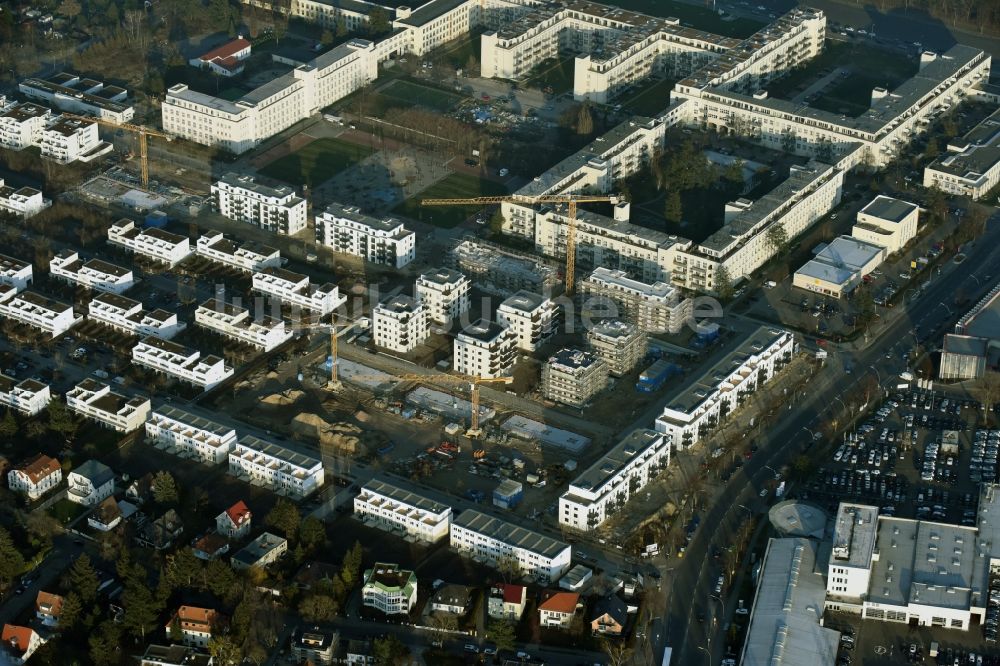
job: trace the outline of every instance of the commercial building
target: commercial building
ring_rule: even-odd
[[[411,262],[415,256],[416,233],[405,228],[400,220],[393,218],[378,218],[362,213],[359,207],[331,204],[315,218],[315,230],[317,242],[339,252],[362,258],[370,263],[400,268]]]
[[[68,474],[67,479],[68,488],[66,497],[72,502],[86,506],[96,506],[114,494],[115,480],[115,475],[109,467],[98,461],[91,459],[83,463]]]
[[[12,286],[18,291],[22,291],[31,285],[33,281],[33,267],[31,263],[5,255],[0,255],[0,284],[4,284]]]
[[[254,291],[279,300],[284,304],[324,316],[329,314],[346,302],[346,296],[341,296],[338,287],[330,282],[319,286],[311,284],[308,276],[292,272],[279,267],[267,267],[260,271],[254,272],[252,276],[252,287]]]
[[[248,273],[262,270],[268,267],[280,267],[282,261],[278,249],[250,241],[230,239],[219,232],[206,231],[197,239],[195,251],[198,256],[203,257],[213,262]]]
[[[693,300],[682,298],[678,288],[664,282],[649,284],[633,279],[622,271],[598,267],[581,284],[581,291],[584,296],[586,309],[602,316],[620,318],[635,324],[637,328],[647,333],[676,333],[691,320],[693,312]]]
[[[396,295],[376,305],[372,310],[372,331],[375,344],[380,347],[402,353],[407,353],[417,348],[428,336],[430,331],[427,307],[420,301],[405,295]]]
[[[807,664],[818,666],[833,666],[836,662],[841,633],[822,625],[825,589],[817,542],[804,538],[771,538],[768,544],[757,580],[757,589],[750,612],[747,634],[739,663],[748,666]]]
[[[452,521],[450,544],[453,549],[478,561],[493,567],[512,565],[520,574],[543,584],[553,583],[569,569],[571,558],[571,545],[471,509],[465,509]]]
[[[169,405],[164,405],[152,411],[145,422],[146,441],[159,449],[186,459],[191,459],[209,465],[215,465],[227,462],[229,453],[237,442],[236,430]]]
[[[38,142],[42,157],[64,165],[76,161],[89,162],[101,155],[108,153],[113,149],[112,144],[100,141],[97,122],[65,117],[60,117],[42,130]]]
[[[94,296],[88,304],[88,318],[125,333],[142,337],[152,336],[168,340],[186,328],[186,323],[178,321],[177,314],[158,308],[152,311],[145,311],[142,303],[126,297],[111,293],[102,293]]]
[[[132,349],[132,359],[134,363],[206,390],[210,389],[233,376],[234,371],[222,358],[212,355],[202,357],[200,352],[161,338],[149,336],[140,340]]]
[[[886,248],[887,256],[899,252],[916,235],[920,208],[914,204],[880,194],[857,213],[857,221],[852,230],[852,236],[861,241]]]
[[[253,317],[248,309],[213,298],[199,305],[195,312],[195,324],[214,331],[228,338],[266,352],[270,351],[292,338],[294,332],[288,328],[283,320],[267,316]]]
[[[534,293],[522,290],[505,299],[497,309],[497,319],[499,323],[512,331],[515,336],[517,348],[522,351],[533,352],[546,343],[556,333],[560,310],[550,298]]]
[[[193,91],[184,84],[177,84],[169,88],[162,106],[162,124],[164,131],[203,145],[215,146],[236,154],[246,152],[268,138],[304,119],[375,80],[378,64],[375,43],[362,39],[353,39],[272,80],[233,101]]]
[[[238,571],[253,568],[263,569],[275,562],[287,553],[288,545],[287,540],[270,533],[264,532],[240,550],[235,553],[231,559],[231,566]]]
[[[595,396],[606,388],[608,381],[608,368],[602,359],[592,353],[576,349],[567,348],[559,351],[544,363],[541,370],[541,384],[543,397],[573,407],[582,409]]]
[[[364,572],[362,592],[362,598],[363,606],[376,609],[387,615],[407,614],[417,602],[417,579],[413,571],[403,570],[397,564],[376,563],[373,567]]]
[[[121,219],[112,224],[108,231],[108,239],[110,243],[123,247],[137,254],[148,258],[156,262],[173,266],[192,254],[192,249],[188,238],[153,227],[143,229],[137,226],[133,220]]]
[[[832,555],[829,562],[826,609],[858,613],[863,617],[919,626],[931,626],[965,630],[985,620],[990,591],[991,562],[999,555],[994,539],[1000,532],[1000,494],[995,484],[981,484],[975,526],[966,526],[878,515],[878,507],[841,503],[836,520]]]
[[[415,297],[421,301],[427,309],[429,319],[437,324],[449,325],[454,321],[458,321],[470,308],[471,281],[461,272],[448,268],[436,268],[424,272],[416,279],[414,293]]]
[[[82,260],[77,251],[65,249],[58,252],[50,261],[50,272],[53,277],[62,279],[69,283],[77,284],[85,288],[115,294],[121,294],[136,285],[136,280],[131,269],[121,267],[99,259]]]
[[[50,109],[33,103],[10,104],[0,110],[0,146],[14,150],[21,150],[38,144],[43,130],[50,121],[52,117]]]
[[[977,200],[981,199],[1000,183],[1000,110],[997,110],[969,132],[964,137],[950,141],[945,155],[936,159],[924,169],[923,184],[927,188],[935,187],[945,192]]]
[[[453,267],[467,275],[483,291],[504,296],[523,290],[535,293],[554,293],[560,282],[557,270],[531,255],[519,253],[503,247],[471,239],[467,239],[460,242],[449,254]]]
[[[0,316],[5,317],[37,329],[54,338],[60,336],[82,320],[82,316],[76,316],[71,306],[29,291],[16,293],[15,288],[8,285],[0,285]]]
[[[606,319],[593,324],[587,329],[586,337],[590,350],[604,361],[611,376],[618,377],[629,373],[645,356],[647,344],[645,332],[634,324],[615,319]]]
[[[3,375],[0,379],[0,404],[19,413],[31,416],[39,413],[47,408],[51,400],[50,387],[33,379],[16,380]]]
[[[63,472],[59,461],[39,453],[11,469],[7,475],[9,489],[13,492],[23,494],[33,501],[39,498],[47,492],[60,484],[63,478]]]
[[[643,429],[637,429],[620,441],[573,481],[559,500],[559,524],[583,531],[592,531],[611,516],[621,511],[629,500],[660,473],[669,466],[672,443],[670,436]]]
[[[1000,367],[1000,284],[997,284],[990,292],[957,321],[953,333],[945,335],[939,373],[940,378],[946,380],[957,380],[974,379],[982,376],[988,369]]]
[[[130,122],[134,115],[134,110],[127,102],[127,91],[120,87],[108,85],[93,79],[83,78],[71,73],[62,72],[47,79],[29,78],[19,84],[19,90],[30,99],[43,102],[64,111],[101,118],[118,124]]]
[[[404,536],[407,540],[425,543],[435,543],[449,536],[452,509],[446,505],[383,480],[373,479],[362,486],[360,494],[354,498],[354,513],[368,526],[378,528]]]
[[[792,333],[776,328],[760,327],[736,348],[687,384],[667,403],[662,414],[655,422],[655,430],[669,435],[675,447],[687,448],[707,435],[729,414],[733,412],[753,395],[759,388],[772,379],[790,361],[797,346]]]
[[[211,192],[216,210],[223,216],[236,221],[251,224],[268,231],[283,235],[292,235],[307,227],[307,203],[288,185],[272,186],[258,183],[254,177],[247,175],[239,175],[230,172],[223,175],[221,179],[211,186]]]
[[[298,499],[305,498],[324,484],[324,472],[321,460],[273,443],[262,440],[252,435],[244,435],[233,447],[229,455],[229,474],[282,495]]]
[[[4,179],[0,177],[0,212],[6,212],[25,219],[29,218],[47,208],[51,205],[51,201],[44,198],[41,191],[27,186],[16,189],[6,185]]]
[[[516,336],[511,330],[496,323],[481,319],[466,327],[456,335],[453,344],[453,369],[458,373],[476,377],[493,378],[509,375],[514,365],[516,352]]]
[[[849,236],[840,236],[828,244],[794,274],[792,282],[793,286],[839,299],[847,295],[862,282],[864,276],[872,272],[885,260],[887,253],[886,248]]]
[[[140,396],[129,397],[113,391],[110,385],[87,378],[82,381],[66,393],[66,403],[68,408],[74,412],[119,432],[128,433],[142,428],[149,414],[151,406],[149,398]]]
[[[238,38],[209,51],[204,54],[189,60],[189,65],[201,69],[205,69],[224,77],[231,77],[242,73],[244,69],[244,61],[251,56],[252,48],[251,42],[242,37]]]

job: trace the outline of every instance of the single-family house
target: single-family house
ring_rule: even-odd
[[[579,605],[580,595],[576,593],[553,590],[545,590],[542,594],[538,607],[540,623],[542,627],[553,627],[568,628],[570,625]]]
[[[487,610],[490,617],[496,619],[503,619],[518,621],[524,613],[526,602],[526,586],[501,583],[494,585],[491,589],[487,605]]]
[[[248,535],[251,529],[252,513],[242,500],[237,502],[226,510],[219,514],[216,518],[216,526],[217,532],[221,535],[231,539],[239,539]]]
[[[209,532],[195,541],[192,547],[194,555],[200,559],[207,561],[217,559],[229,551],[229,543],[226,538],[214,532]]]
[[[99,531],[107,532],[113,529],[121,523],[123,519],[123,515],[114,496],[104,499],[92,513],[88,517],[87,522],[90,527]]]
[[[221,617],[215,609],[193,606],[181,605],[172,616],[165,628],[168,636],[171,640],[191,646],[206,647],[211,639],[214,631],[220,622]]]
[[[58,626],[64,600],[61,596],[40,590],[36,598],[35,609],[36,618],[46,627],[54,627]]]
[[[448,584],[442,586],[434,592],[430,600],[430,610],[433,612],[441,612],[462,615],[470,608],[473,591],[471,588],[462,585],[452,584]]]
[[[4,624],[2,632],[2,642],[6,655],[0,653],[0,659],[7,656],[6,662],[17,665],[24,664],[39,647],[47,641],[33,629],[25,626],[10,624]]]
[[[596,601],[590,614],[590,623],[592,634],[619,636],[624,632],[627,621],[627,604],[616,594],[609,594]]]
[[[111,469],[107,466],[95,460],[88,460],[69,473],[67,498],[71,501],[86,506],[95,506],[114,493],[115,477]]]

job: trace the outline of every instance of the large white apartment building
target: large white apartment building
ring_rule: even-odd
[[[1000,108],[960,139],[950,141],[945,155],[938,158],[924,169],[923,183],[924,187],[935,187],[943,191],[977,200],[982,198],[1000,183]]]
[[[121,294],[135,285],[136,281],[132,270],[98,259],[83,260],[75,250],[64,249],[58,252],[50,261],[50,272],[52,276],[89,289],[116,294]]]
[[[593,353],[576,349],[562,349],[552,356],[541,366],[541,390],[544,398],[577,408],[583,408],[595,396],[606,388],[609,374],[607,366],[602,359]]]
[[[416,234],[406,228],[400,220],[393,218],[378,218],[362,213],[358,207],[332,204],[315,218],[316,241],[338,252],[360,257],[372,263],[400,268],[414,260]]]
[[[324,316],[329,314],[346,302],[346,296],[340,295],[338,287],[330,282],[319,286],[311,284],[308,276],[292,272],[279,267],[267,267],[260,271],[254,272],[252,276],[252,287],[254,291],[279,300],[284,304]]]
[[[169,405],[165,405],[152,411],[145,423],[146,440],[156,447],[183,458],[189,458],[205,464],[214,465],[225,463],[237,440],[237,435],[234,429]]]
[[[286,185],[273,186],[258,183],[253,176],[228,173],[210,187],[215,208],[221,215],[235,221],[247,223],[278,234],[292,235],[307,227],[307,203],[292,188]]]
[[[216,146],[237,154],[250,150],[262,141],[304,119],[375,80],[378,68],[375,44],[363,39],[354,39],[296,67],[293,71],[271,80],[236,100],[231,101],[190,90],[184,83],[171,86],[162,105],[162,124],[164,131],[203,145]]]
[[[375,344],[380,347],[402,353],[408,353],[424,342],[429,335],[430,329],[427,309],[422,302],[405,295],[396,295],[376,305],[372,310],[372,331]]]
[[[879,195],[858,212],[856,224],[852,228],[852,237],[865,242],[884,247],[887,255],[899,252],[917,233],[920,207],[908,202],[883,195]]]
[[[129,122],[134,117],[134,109],[127,104],[127,90],[92,79],[65,72],[61,72],[47,79],[29,78],[19,84],[19,90],[30,99],[44,102],[64,111],[85,115],[93,116],[119,124]]]
[[[966,630],[985,621],[991,590],[991,578],[1000,550],[996,537],[1000,534],[1000,488],[995,484],[981,484],[975,525],[967,526],[879,515],[878,507],[847,503],[840,504],[834,529],[833,548],[828,565],[826,609],[856,613],[867,619],[875,619],[912,625]]]
[[[108,230],[108,239],[110,243],[124,247],[139,255],[144,256],[157,262],[173,266],[192,254],[191,242],[187,237],[175,234],[153,227],[144,229],[137,226],[133,220],[121,219],[112,224]]]
[[[779,249],[770,241],[769,230],[775,226],[783,228],[788,239],[792,240],[838,205],[841,199],[845,170],[815,160],[805,165],[791,167],[789,177],[769,193],[754,201],[742,199],[726,204],[726,221],[723,227],[700,243],[679,240],[673,247],[670,278],[673,285],[700,292],[717,292],[720,286],[718,279],[720,272],[731,284],[745,279],[775,256]]]
[[[31,285],[33,281],[33,267],[30,262],[26,262],[16,258],[5,255],[0,255],[0,284],[4,284],[12,286],[18,291],[22,291]]]
[[[567,490],[559,499],[559,523],[583,531],[592,531],[608,518],[622,510],[628,501],[669,465],[672,444],[670,436],[645,429],[637,429],[625,437],[571,482]]]
[[[362,487],[360,493],[354,500],[354,512],[367,526],[374,527],[425,543],[435,543],[448,537],[452,513],[451,507],[388,482],[373,478]]]
[[[145,311],[141,302],[112,293],[102,293],[95,296],[88,305],[88,318],[125,333],[141,337],[152,336],[169,340],[187,327],[185,323],[179,321],[176,313],[160,309]]]
[[[103,154],[110,152],[113,148],[112,144],[100,141],[97,122],[67,117],[60,117],[41,131],[38,144],[43,158],[50,159],[60,164],[65,164],[76,161],[88,162]]]
[[[35,328],[52,337],[58,337],[82,320],[81,316],[74,315],[73,306],[27,291],[19,293],[11,285],[0,285],[0,316],[11,319]]]
[[[585,311],[595,311],[599,316],[625,319],[647,333],[678,333],[686,323],[690,322],[693,314],[693,300],[681,297],[679,289],[664,282],[647,283],[630,278],[625,272],[598,267],[581,284],[581,291],[584,296]]]
[[[453,344],[453,368],[457,373],[478,377],[495,378],[511,374],[516,358],[517,336],[509,329],[501,325],[484,319],[481,319],[466,327],[456,335]]]
[[[520,79],[545,60],[567,53],[575,54],[573,91],[575,99],[606,103],[624,88],[654,74],[675,77],[691,71],[739,45],[739,40],[727,38],[682,26],[678,19],[658,18],[584,0],[565,3],[537,4],[527,13],[493,31],[488,31],[482,36],[481,51],[482,76],[509,79]]]
[[[528,352],[533,352],[550,340],[557,330],[560,312],[559,308],[550,298],[522,290],[505,299],[497,308],[497,319],[500,324],[510,329],[515,335],[517,349]]]
[[[211,355],[202,357],[200,352],[160,338],[150,336],[140,340],[132,350],[132,361],[138,365],[146,367],[156,372],[162,373],[205,390],[209,390],[234,375],[234,369],[230,366],[226,365],[224,359]]]
[[[765,383],[772,380],[776,373],[790,361],[796,347],[794,336],[789,332],[777,328],[760,327],[740,345],[683,387],[667,404],[655,424],[656,431],[669,435],[675,447],[686,448],[697,442],[753,395]]]
[[[195,251],[198,256],[203,257],[213,262],[249,273],[262,270],[269,267],[281,267],[281,260],[279,250],[272,247],[256,243],[252,241],[238,240],[227,238],[220,232],[207,231],[197,239]]]
[[[437,268],[426,271],[419,276],[415,282],[414,295],[427,307],[429,319],[436,323],[447,325],[454,321],[460,320],[463,314],[469,311],[470,301],[471,282],[462,272],[449,268]]]
[[[33,379],[26,379],[17,381],[2,374],[0,378],[0,404],[23,414],[31,416],[39,413],[47,408],[51,400],[50,387]]]
[[[50,109],[33,103],[22,103],[9,105],[0,112],[0,146],[15,150],[21,150],[38,144],[43,130],[50,121],[52,116]]]
[[[252,435],[244,435],[233,447],[229,455],[229,474],[282,495],[298,498],[306,497],[324,484],[324,472],[321,460],[258,438]]]
[[[113,391],[110,385],[87,378],[66,393],[66,404],[71,411],[120,432],[131,432],[142,427],[149,413],[151,406],[149,398],[141,396],[128,397]]]
[[[619,377],[629,373],[645,355],[647,346],[646,333],[636,325],[616,319],[609,319],[596,322],[587,329],[586,336],[590,349],[605,361],[611,376]]]
[[[199,305],[195,312],[195,323],[229,338],[266,352],[277,347],[293,337],[293,332],[288,328],[283,320],[267,316],[253,317],[248,309],[213,298]]]
[[[44,198],[43,193],[39,190],[25,186],[16,189],[6,185],[4,179],[0,177],[0,212],[7,212],[19,217],[27,219],[40,212],[51,205],[51,201]]]
[[[417,603],[418,581],[413,571],[401,569],[397,564],[375,563],[374,568],[364,571],[362,591],[362,602],[364,606],[376,609],[387,615],[407,614]]]
[[[493,567],[501,563],[513,563],[522,575],[532,578],[541,584],[554,583],[571,567],[571,545],[471,509],[465,509],[452,521],[450,543],[453,550]]]

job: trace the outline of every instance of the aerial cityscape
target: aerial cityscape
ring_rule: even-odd
[[[1000,76],[990,66],[1000,49],[1000,3],[983,0],[607,0],[0,0],[0,666],[703,666],[1000,666]]]

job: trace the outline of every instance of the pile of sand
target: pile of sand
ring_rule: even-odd
[[[269,395],[261,399],[262,404],[270,407],[281,406],[286,406],[292,404],[305,394],[299,390],[289,390],[284,392]]]
[[[361,445],[362,432],[358,427],[348,423],[328,423],[316,414],[310,413],[300,413],[292,419],[291,426],[293,431],[300,435],[318,440],[322,447],[331,449],[339,453],[353,454],[358,452]]]

